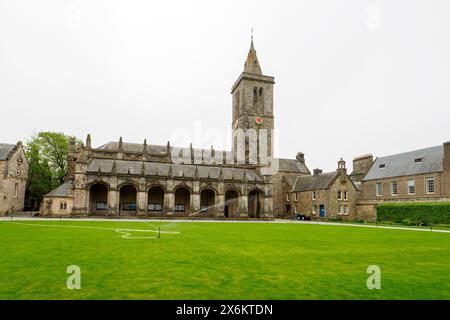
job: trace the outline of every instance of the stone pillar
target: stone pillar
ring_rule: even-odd
[[[140,215],[145,215],[147,210],[146,211],[147,205],[147,199],[146,192],[144,191],[138,191],[137,194],[137,214]]]
[[[220,217],[224,217],[225,201],[225,196],[222,192],[222,194],[218,194],[215,196],[216,210],[216,216]]]
[[[174,211],[175,200],[175,196],[173,191],[166,191],[164,194],[164,204],[163,213],[169,215],[173,215]]]
[[[248,195],[246,194],[242,194],[239,198],[239,215],[242,217],[248,217]]]
[[[220,180],[218,186],[218,194],[215,195],[216,214],[215,215],[219,217],[224,217],[225,203],[225,186],[223,180]]]
[[[88,208],[87,204],[88,198],[88,194],[87,190],[78,188],[74,190],[74,205],[73,210],[72,210],[74,214],[87,214],[88,212]]]
[[[190,196],[190,213],[199,213],[200,209],[200,193],[196,192],[192,192]]]
[[[117,203],[118,197],[118,191],[115,189],[110,189],[108,192],[108,213],[111,214],[117,214],[118,210],[118,201]]]

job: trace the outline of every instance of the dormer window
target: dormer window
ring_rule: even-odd
[[[416,164],[419,164],[423,162],[423,158],[421,157],[419,158],[415,158],[414,161]]]
[[[382,169],[386,168],[386,164],[381,164],[380,163],[379,168]]]

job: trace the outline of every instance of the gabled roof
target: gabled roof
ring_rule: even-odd
[[[43,196],[48,197],[66,197],[71,196],[72,182],[68,181],[69,182],[65,182],[50,192]]]
[[[281,172],[288,172],[295,173],[310,174],[310,172],[306,165],[298,162],[297,160],[293,159],[287,159],[281,158],[279,159],[274,159],[279,162],[278,163],[278,171]]]
[[[5,144],[1,143],[0,146],[0,160],[7,160],[9,157],[11,152],[16,146],[17,145],[11,144]]]
[[[364,181],[387,178],[420,174],[443,171],[443,145],[436,146],[388,156],[377,158],[363,180]],[[422,159],[422,162],[416,162],[416,159]]]
[[[297,192],[309,191],[326,189],[334,180],[339,173],[337,170],[332,172],[324,173],[314,176],[315,175],[305,176],[298,176],[292,191]]]

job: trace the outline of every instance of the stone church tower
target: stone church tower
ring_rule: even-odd
[[[254,164],[265,168],[270,162],[270,158],[274,156],[273,145],[273,132],[274,126],[273,103],[273,93],[274,77],[263,75],[257,56],[252,37],[251,44],[243,71],[233,86],[231,91],[233,98],[233,114],[232,118],[233,138],[233,151],[238,164],[242,164],[244,160],[246,164]]]

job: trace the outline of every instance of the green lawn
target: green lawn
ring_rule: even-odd
[[[247,223],[219,223],[127,222],[39,221],[14,223],[1,221],[0,229],[0,299],[450,299],[450,234],[337,226],[289,224]],[[125,239],[113,228],[156,229],[159,225],[162,231],[178,231],[172,234],[163,233],[161,239]],[[77,264],[81,269],[81,290],[66,289],[66,267]],[[381,273],[381,290],[368,290],[366,286],[366,270],[369,265],[379,265]],[[150,237],[155,233],[129,231],[131,237]]]

